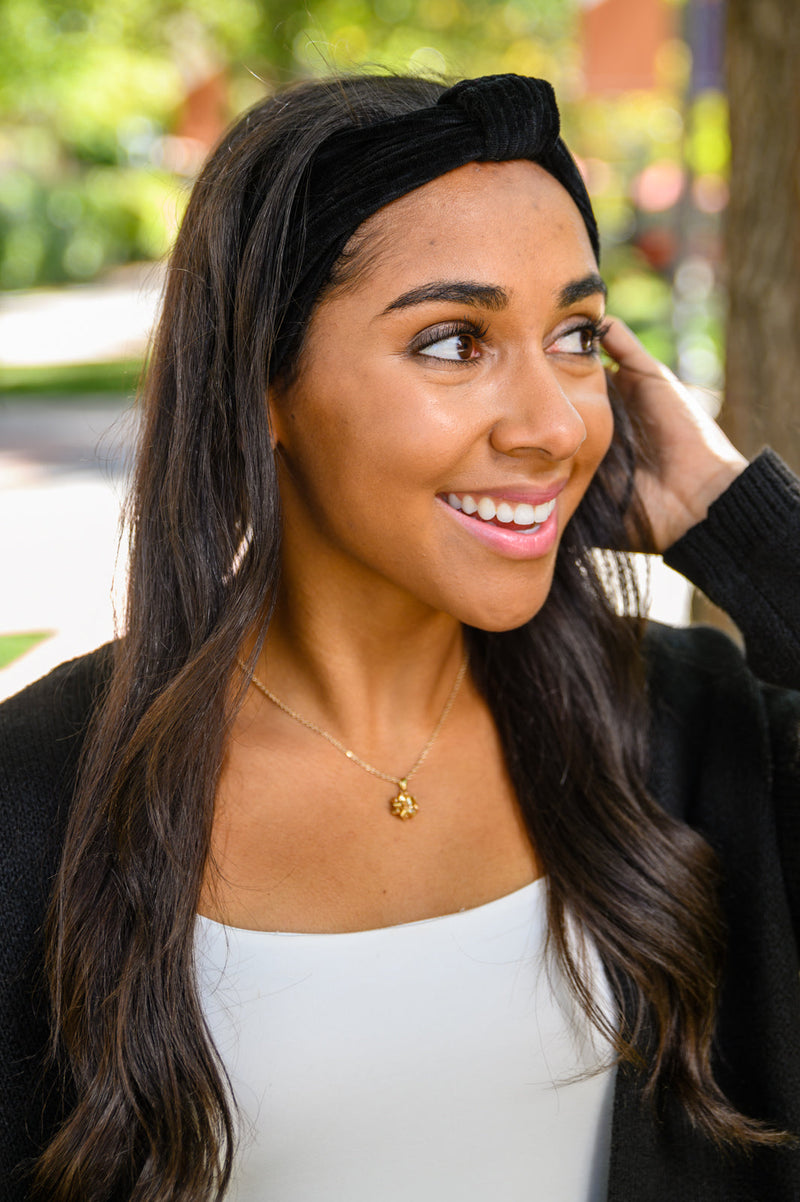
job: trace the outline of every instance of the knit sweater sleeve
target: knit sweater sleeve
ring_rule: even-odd
[[[744,636],[749,666],[762,681],[800,689],[800,481],[772,450],[763,451],[710,508],[707,519],[694,527],[665,553],[664,561],[695,583],[712,601],[729,614]]]
[[[711,507],[707,519],[692,529],[664,555],[665,562],[689,578],[733,618],[744,638],[748,666],[759,683],[764,736],[769,746],[769,790],[784,884],[797,936],[800,941],[800,481],[773,451],[764,451]]]

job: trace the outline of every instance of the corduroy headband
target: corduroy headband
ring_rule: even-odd
[[[354,127],[335,133],[320,145],[311,164],[305,196],[306,220],[302,243],[294,248],[299,259],[297,280],[273,360],[273,372],[278,372],[309,318],[313,305],[329,277],[332,266],[359,225],[381,207],[459,166],[470,162],[529,159],[539,164],[558,180],[573,199],[583,218],[595,255],[599,259],[599,237],[590,199],[575,163],[559,135],[560,118],[552,85],[540,79],[508,74],[465,80],[444,91],[434,105],[366,126]]]

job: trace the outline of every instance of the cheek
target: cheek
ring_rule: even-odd
[[[582,470],[590,475],[594,473],[610,447],[614,431],[614,423],[613,414],[606,390],[602,384],[589,389],[579,398],[573,398],[573,402],[581,414],[586,430],[586,438],[578,454]]]
[[[586,437],[574,461],[571,484],[564,499],[563,520],[568,521],[579,505],[602,461],[606,455],[613,439],[614,425],[613,413],[605,389],[599,388],[586,393],[580,398],[571,398],[583,419],[586,431]]]
[[[287,435],[283,445],[286,457],[298,475],[312,483],[322,471],[327,481],[337,478],[339,487],[346,493],[359,493],[373,486],[376,479],[390,481],[401,490],[423,485],[433,487],[450,467],[465,439],[463,414],[454,406],[437,403],[424,388],[416,387],[391,363],[381,371],[364,372],[359,376],[338,369],[335,390],[317,375],[294,407],[296,420],[281,422]]]
[[[614,420],[612,408],[606,392],[604,391],[597,404],[598,411],[596,416],[597,428],[596,436],[597,448],[597,458],[595,469],[605,456],[609,449],[614,436]]]

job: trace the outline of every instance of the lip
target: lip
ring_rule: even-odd
[[[558,540],[558,506],[545,521],[528,533],[485,522],[457,511],[438,495],[436,500],[455,522],[480,542],[502,556],[516,560],[531,560],[540,558],[551,552]],[[561,490],[562,484],[554,494],[531,493],[517,494],[511,490],[503,493],[495,492],[489,495],[508,500],[528,501],[532,495],[539,499],[529,503],[540,504],[553,499]],[[474,495],[488,495],[488,491]]]
[[[470,495],[476,499],[485,496],[511,503],[527,503],[535,506],[546,503],[556,498],[566,486],[568,481],[566,477],[546,490],[529,488],[523,485],[517,486],[493,486],[457,489],[455,488],[444,490],[438,496],[443,499],[451,492],[459,497]]]

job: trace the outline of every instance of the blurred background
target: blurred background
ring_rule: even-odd
[[[800,88],[796,76],[800,35],[794,0],[326,0],[55,0],[0,0],[0,582],[0,698],[56,664],[113,636],[124,587],[125,549],[118,522],[136,424],[134,397],[159,299],[165,261],[198,168],[235,113],[293,79],[368,64],[455,76],[511,71],[550,78],[560,99],[565,137],[584,171],[599,219],[611,308],[717,412],[725,393],[721,417],[746,454],[769,442],[800,469],[800,427],[793,397],[800,368]],[[679,622],[714,613],[656,562],[652,588],[655,616]]]

